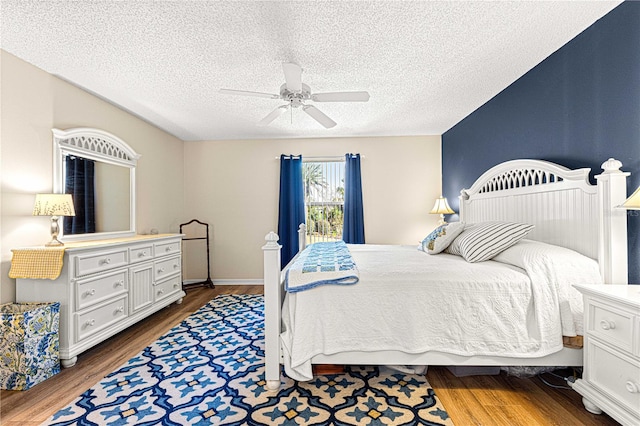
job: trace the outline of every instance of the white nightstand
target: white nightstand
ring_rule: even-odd
[[[573,388],[583,396],[583,403],[588,411],[599,415],[603,411],[622,424],[635,426],[640,425],[640,285],[575,285],[584,296],[584,367],[583,378],[576,381]]]

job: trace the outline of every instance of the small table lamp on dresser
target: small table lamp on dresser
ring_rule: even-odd
[[[75,210],[73,200],[71,194],[37,194],[35,200],[33,212],[33,216],[51,216],[51,232],[52,240],[44,245],[48,247],[55,246],[63,246],[64,244],[58,240],[59,228],[58,220],[60,216],[75,216]]]

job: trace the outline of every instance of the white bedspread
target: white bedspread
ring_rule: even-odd
[[[574,316],[581,316],[581,306],[574,312],[567,312],[570,318],[562,322],[558,300],[571,292],[540,278],[539,273],[533,275],[534,283],[523,269],[509,264],[493,261],[470,264],[458,256],[448,254],[430,255],[417,250],[414,246],[349,245],[354,260],[360,271],[359,285],[341,287],[325,286],[298,293],[286,295],[282,311],[284,328],[281,336],[284,352],[285,372],[293,379],[303,381],[312,379],[311,359],[316,355],[352,351],[398,350],[410,353],[419,353],[434,350],[463,355],[497,355],[511,357],[544,356],[562,350],[562,323],[575,323]],[[562,279],[563,271],[558,271],[553,280]]]
[[[563,336],[574,336],[583,334],[583,297],[572,285],[577,284],[603,284],[597,262],[566,248],[535,241],[525,239],[509,249],[497,255],[493,260],[520,267],[525,270],[533,282],[537,284],[533,288],[535,292],[549,288],[548,294],[557,301],[561,323]],[[543,297],[546,295],[541,293],[538,297]]]

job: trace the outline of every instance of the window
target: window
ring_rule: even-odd
[[[344,190],[345,164],[344,160],[340,161],[307,162],[303,160],[303,183],[305,198],[305,211],[307,230],[307,244],[322,241],[334,241],[342,239],[344,208]]]

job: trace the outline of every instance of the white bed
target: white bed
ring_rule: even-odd
[[[544,281],[545,277],[532,279],[531,273],[509,263],[493,261],[468,264],[461,257],[448,254],[429,255],[411,246],[351,246],[353,257],[360,271],[360,283],[348,286],[325,286],[284,296],[277,234],[268,233],[264,250],[266,380],[269,388],[277,388],[280,383],[280,362],[285,364],[288,375],[297,380],[309,380],[312,364],[436,365],[503,366],[582,366],[582,350],[562,347],[562,335],[580,334],[581,311],[575,310],[562,319],[559,305],[535,303],[548,286],[531,286],[532,281]],[[620,171],[621,163],[611,159],[603,164],[604,172],[597,177],[597,186],[588,183],[589,169],[570,170],[552,163],[536,160],[514,160],[495,166],[480,177],[469,190],[460,191],[460,219],[468,224],[489,221],[523,222],[535,225],[527,239],[557,246],[560,253],[565,247],[593,260],[593,267],[606,283],[627,283],[626,212],[614,208],[626,199],[626,173]],[[575,278],[580,283],[581,275],[568,270],[554,277],[565,284],[566,306],[581,306],[567,289]],[[495,309],[475,310],[469,307],[481,300],[490,300]],[[429,291],[424,293],[424,283],[414,277],[426,274],[432,277]],[[517,346],[513,344],[518,336],[543,335],[540,339],[522,339]],[[472,340],[473,335],[492,335],[491,342]],[[460,311],[466,308],[483,318],[461,315]],[[352,312],[353,318],[337,317],[336,312]],[[300,242],[303,249],[305,236],[302,228]],[[418,268],[426,268],[423,274],[415,273]],[[535,320],[531,320],[532,310],[537,311]]]

